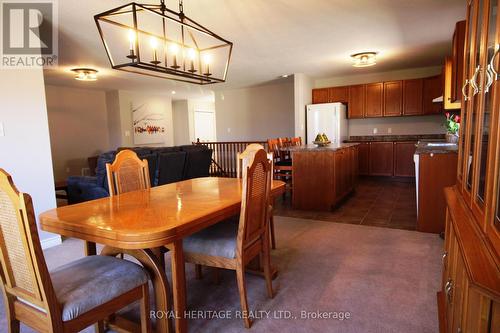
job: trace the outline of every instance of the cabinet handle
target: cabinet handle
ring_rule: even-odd
[[[485,92],[486,94],[489,90],[489,89],[493,83],[494,82],[493,78],[495,74],[493,74],[493,70],[490,63],[489,65],[488,63],[486,72],[487,82],[485,86]]]
[[[450,279],[445,287],[445,291],[447,298],[448,303],[451,303],[452,299],[453,281]]]
[[[474,96],[480,92],[481,88],[482,87],[478,86],[477,81],[476,81],[480,71],[481,69],[479,64],[476,68],[474,73],[471,79],[471,83],[470,81],[471,86],[473,89],[473,96]]]
[[[446,250],[442,255],[442,262],[443,266],[447,257],[448,253]]]
[[[494,64],[496,56],[497,56],[500,50],[500,44],[496,44],[494,53],[490,61],[489,65],[492,76],[494,81],[498,80],[498,73],[495,69],[495,64]]]
[[[462,93],[464,97],[464,100],[467,101],[470,99],[468,95],[466,93],[466,88],[469,83],[470,85],[470,81],[467,79],[466,79],[464,84],[462,88]]]

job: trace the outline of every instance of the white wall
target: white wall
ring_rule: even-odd
[[[64,180],[71,175],[81,175],[82,168],[88,168],[87,158],[101,153],[110,149],[107,110],[105,92],[101,90],[85,89],[46,85],[45,90],[51,141],[54,173],[56,180]]]
[[[300,73],[296,73],[294,76],[294,109],[295,117],[294,115],[295,132],[294,136],[298,137],[298,136],[302,137],[302,142],[306,143],[306,130],[305,126],[306,122],[306,105],[311,104],[312,102],[312,96],[313,80],[305,74]]]
[[[215,94],[215,106],[217,122],[217,141],[255,141],[266,140],[269,138],[293,136],[295,131],[294,116],[294,83],[292,77],[281,83],[272,84],[241,89],[218,91]]]
[[[3,123],[5,135],[0,137],[0,167],[10,173],[16,185],[20,191],[28,193],[32,196],[36,218],[42,212],[56,207],[49,131],[42,69],[31,69],[11,70],[0,70],[0,92],[1,96],[0,111],[0,122]],[[40,236],[44,247],[60,243],[60,236],[41,231]]]
[[[349,119],[349,136],[370,135],[382,135],[427,134],[441,134],[446,132],[442,126],[443,122],[443,115],[433,115],[429,116],[393,117],[380,118]],[[441,66],[429,67],[408,69],[396,71],[366,74],[361,74],[342,77],[321,78],[314,81],[314,88],[320,88],[338,86],[361,84],[394,80],[402,80],[427,77],[440,74],[442,70]],[[377,128],[378,134],[373,133],[374,128]],[[388,133],[390,128],[393,133]],[[362,67],[359,72],[362,72]]]

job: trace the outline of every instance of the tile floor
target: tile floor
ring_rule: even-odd
[[[393,180],[388,178],[383,178],[361,177],[356,188],[356,191],[338,205],[338,207],[330,212],[304,211],[293,209],[291,205],[291,199],[288,195],[284,200],[281,196],[277,201],[275,208],[275,214],[281,216],[310,219],[333,222],[366,225],[409,230],[416,230],[417,215],[416,212],[416,198],[415,185],[414,181]]]

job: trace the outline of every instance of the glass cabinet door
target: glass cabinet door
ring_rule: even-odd
[[[484,95],[482,111],[480,122],[479,138],[478,139],[479,144],[478,148],[479,152],[478,157],[479,168],[477,178],[478,185],[476,197],[476,201],[482,207],[484,207],[486,189],[487,163],[487,159],[490,136],[490,121],[493,108],[493,92],[497,85],[494,62],[497,50],[497,16],[498,0],[490,0],[487,16],[488,18],[488,25],[486,33],[486,47],[485,52],[486,54],[485,72]]]
[[[471,99],[470,122],[469,126],[470,130],[468,134],[469,142],[468,147],[466,147],[465,163],[466,177],[466,190],[470,193],[473,185],[474,169],[475,163],[474,158],[476,135],[475,131],[477,125],[480,108],[483,85],[484,73],[481,62],[481,36],[483,24],[483,0],[478,0],[477,3],[478,9],[478,13],[475,27],[476,27],[474,34],[474,45],[472,57],[473,57],[474,70],[471,79],[472,94]]]
[[[467,119],[469,104],[469,98],[471,93],[470,84],[471,71],[470,70],[470,65],[472,49],[471,50],[474,16],[476,13],[476,1],[470,1],[467,7],[467,21],[465,45],[464,64],[464,71],[462,91],[463,96],[462,101],[461,124],[459,135],[459,151],[460,157],[457,172],[457,176],[460,182],[462,179],[462,173],[464,162],[465,143]]]

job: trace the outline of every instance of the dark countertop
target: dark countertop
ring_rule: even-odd
[[[458,145],[456,144],[441,146],[430,146],[427,144],[432,143],[440,143],[447,144],[444,141],[440,142],[419,141],[416,149],[415,154],[438,154],[457,153],[458,151]]]
[[[445,140],[445,134],[425,134],[423,135],[385,135],[363,136],[352,136],[347,140],[343,141],[347,143],[352,142],[396,142],[415,141],[415,142],[423,140]]]
[[[308,152],[329,151],[334,151],[339,150],[358,145],[358,143],[339,143],[341,144],[332,143],[327,146],[323,147],[319,147],[315,144],[311,144],[299,146],[288,147],[287,149],[291,152]]]

